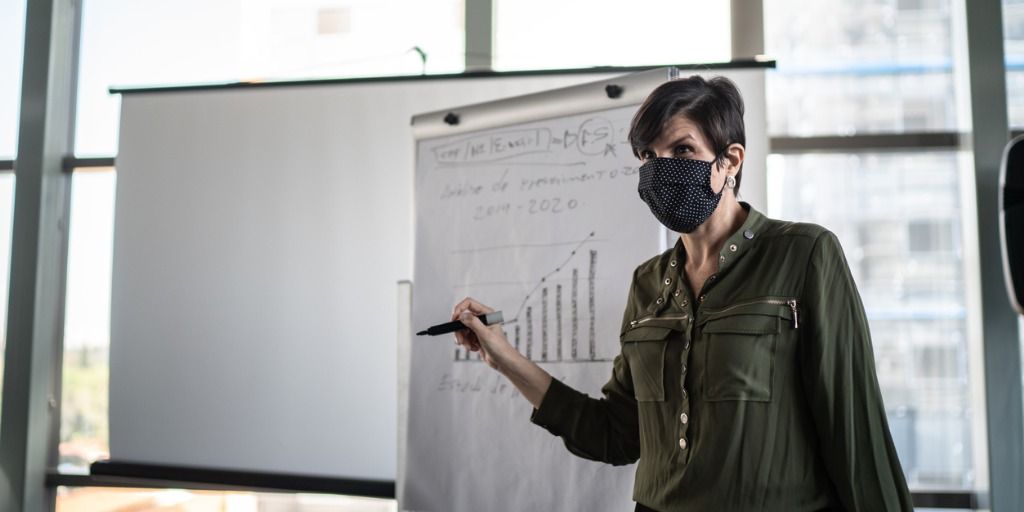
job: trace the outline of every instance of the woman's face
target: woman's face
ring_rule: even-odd
[[[642,163],[654,157],[669,157],[708,161],[714,160],[716,156],[709,142],[698,125],[685,116],[676,115],[668,121],[656,140],[648,147],[638,152]],[[726,173],[720,171],[717,161],[712,165],[711,188],[715,191],[723,190]]]
[[[684,116],[678,115],[670,118],[656,140],[648,147],[642,149],[639,153],[642,163],[654,157],[670,157],[709,161],[713,159],[715,155],[708,142],[697,124]]]

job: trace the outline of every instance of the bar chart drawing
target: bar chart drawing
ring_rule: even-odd
[[[515,349],[532,361],[540,363],[574,363],[611,362],[613,357],[599,353],[597,346],[597,313],[598,249],[585,247],[598,241],[592,231],[585,239],[572,243],[573,247],[554,268],[532,281],[509,281],[476,283],[468,282],[457,288],[475,291],[485,288],[516,288],[527,291],[518,302],[518,308],[511,316],[506,312],[505,331]],[[454,362],[478,362],[483,360],[478,353],[468,353],[462,348],[455,350]],[[551,247],[571,244],[561,243],[548,246],[512,246],[497,248],[502,250],[520,251],[539,248],[551,251]]]

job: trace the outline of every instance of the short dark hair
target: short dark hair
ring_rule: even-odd
[[[678,115],[684,116],[698,125],[711,145],[719,165],[726,149],[730,144],[737,143],[745,146],[744,107],[742,98],[735,84],[726,77],[719,76],[706,80],[697,74],[689,77],[669,81],[656,88],[645,100],[633,118],[629,134],[629,140],[635,156],[640,157],[639,151],[653,143],[658,137],[670,119]],[[738,192],[742,173],[742,164],[736,176],[735,192]]]

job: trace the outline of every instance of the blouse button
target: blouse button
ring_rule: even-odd
[[[671,280],[670,278],[666,278],[664,281],[665,286],[666,285],[670,285],[671,284]]]
[[[663,303],[664,301],[664,299],[660,297],[655,302],[659,305]]]
[[[705,299],[705,295],[702,295],[698,297],[698,302],[703,303]]]
[[[726,259],[724,255],[721,255],[719,261],[720,263],[724,263]]]
[[[736,244],[731,244],[729,247],[730,251],[732,252],[736,252],[738,248]]]
[[[750,230],[746,230],[743,234],[744,237],[749,240],[754,238],[754,232]]]
[[[677,297],[681,295],[681,290],[676,290],[673,295],[675,297]]]
[[[676,260],[671,260],[670,262],[670,266],[672,267],[676,267],[677,265],[677,264]]]
[[[685,412],[680,415],[680,420],[682,424],[687,424],[688,422],[688,416]]]
[[[687,442],[685,438],[680,438],[679,443],[680,448],[684,450],[687,448]]]

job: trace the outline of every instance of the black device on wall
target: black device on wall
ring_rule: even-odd
[[[1019,136],[1008,142],[1003,155],[999,189],[1000,213],[1000,228],[1004,274],[1011,304],[1018,314],[1024,315],[1024,136]]]

